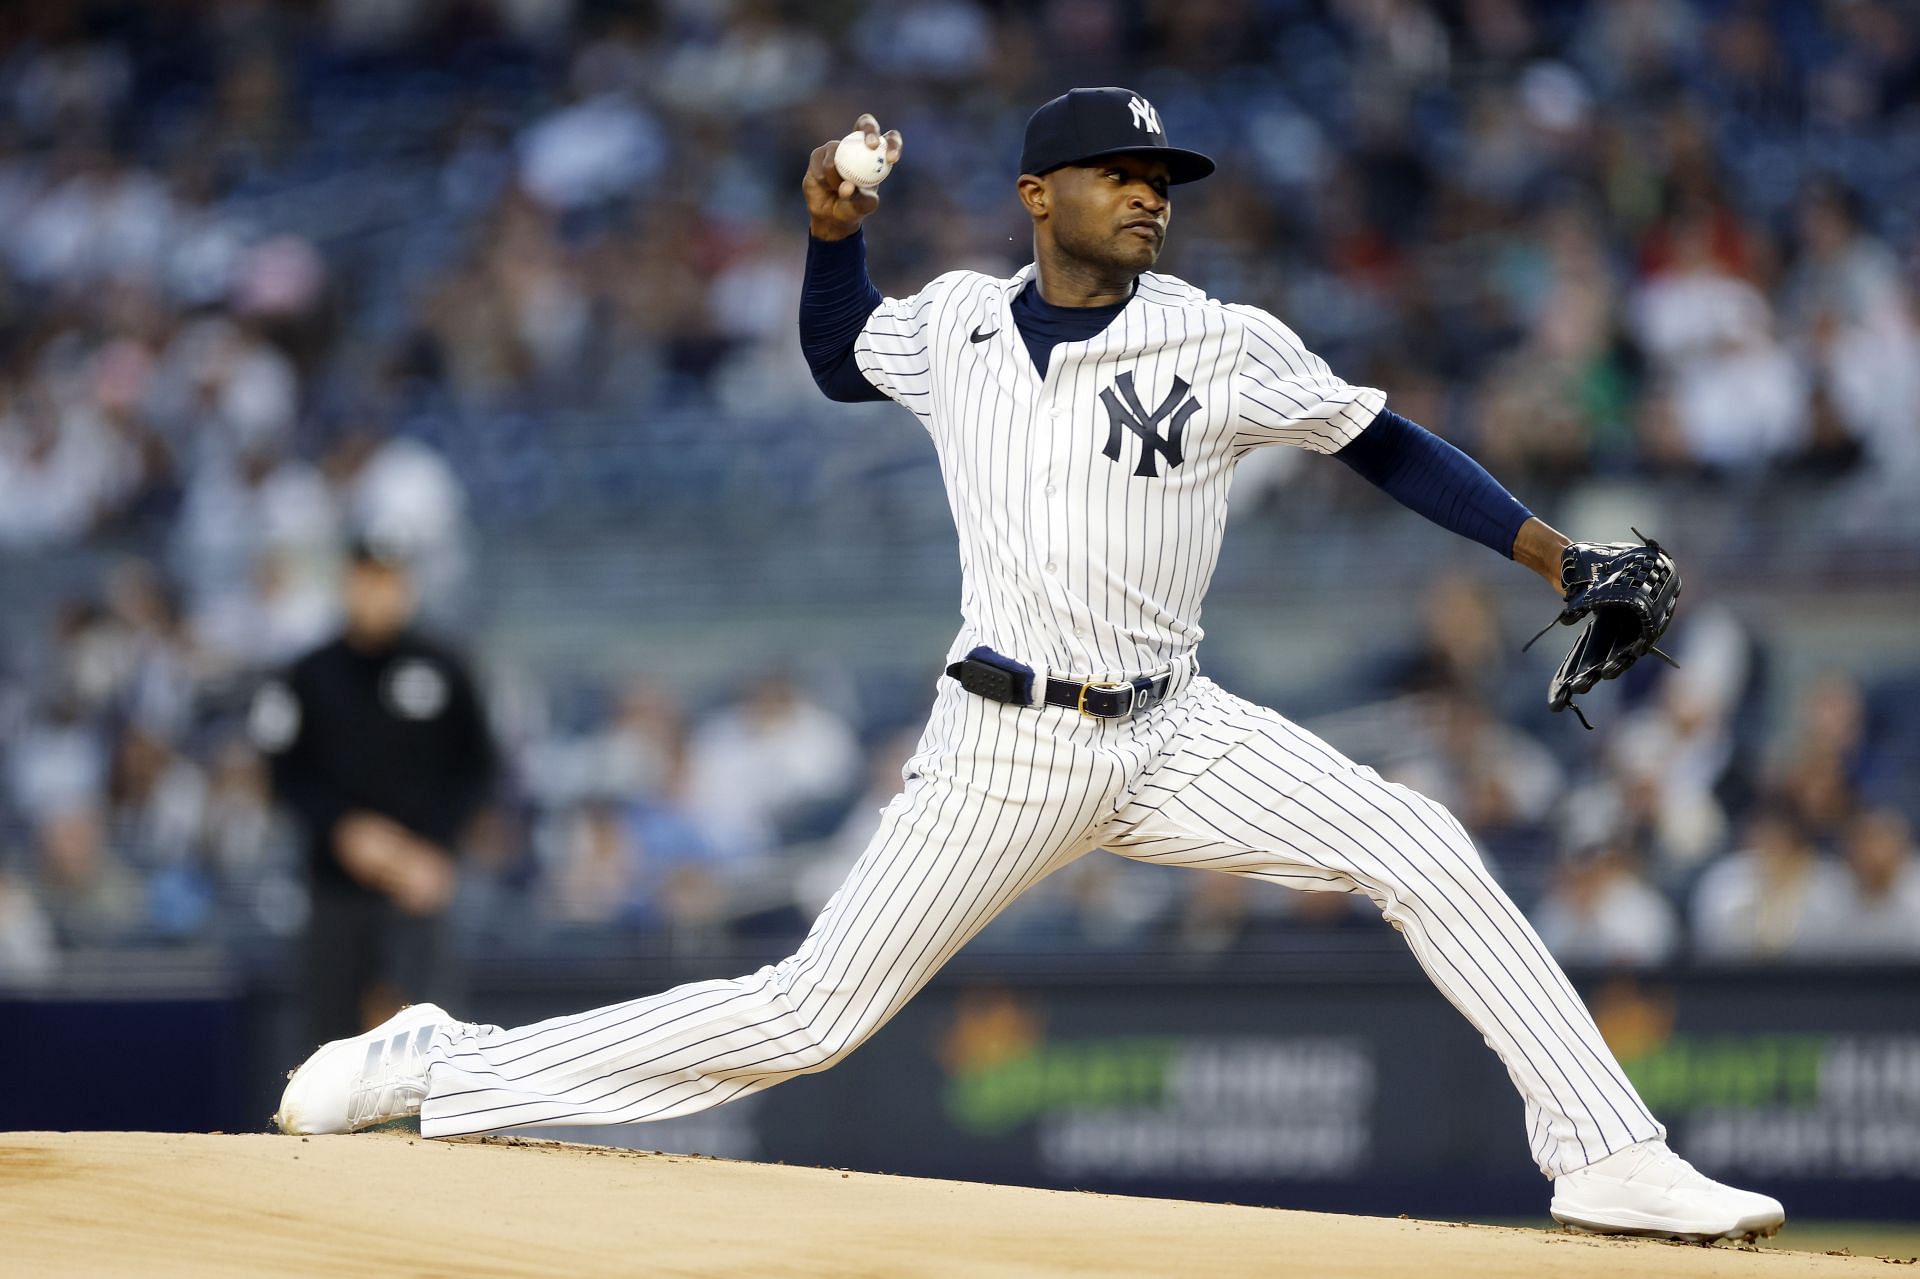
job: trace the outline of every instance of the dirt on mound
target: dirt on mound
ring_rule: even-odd
[[[38,1275],[247,1276],[380,1275],[445,1276],[726,1275],[749,1276],[1119,1276],[1250,1275],[1472,1277],[1634,1275],[1786,1277],[1884,1273],[1873,1259],[1606,1239],[1549,1232],[1249,1208],[882,1176],[505,1139],[446,1143],[390,1134],[302,1139],[264,1135],[0,1133],[0,1229],[9,1273]]]

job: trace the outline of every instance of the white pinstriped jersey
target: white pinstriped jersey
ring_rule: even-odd
[[[1010,305],[1033,273],[1031,265],[1007,280],[965,271],[942,274],[916,296],[883,301],[855,342],[855,360],[872,385],[916,414],[934,439],[958,533],[963,576],[963,627],[951,657],[981,644],[1053,674],[1110,677],[1149,672],[1188,655],[1201,641],[1200,606],[1217,561],[1234,464],[1262,444],[1287,444],[1332,454],[1365,429],[1385,403],[1382,391],[1346,384],[1281,322],[1255,307],[1219,302],[1171,275],[1143,274],[1131,300],[1103,331],[1086,341],[1057,344],[1042,379],[1014,325]]]

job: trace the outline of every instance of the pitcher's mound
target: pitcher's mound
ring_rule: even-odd
[[[1864,1275],[1880,1268],[1872,1260],[1605,1239],[1546,1232],[1247,1208],[847,1173],[526,1141],[440,1142],[387,1134],[302,1139],[270,1135],[74,1134],[0,1133],[0,1224],[9,1274],[73,1276],[567,1276],[606,1275],[855,1276],[1115,1276],[1246,1275],[1471,1277]]]

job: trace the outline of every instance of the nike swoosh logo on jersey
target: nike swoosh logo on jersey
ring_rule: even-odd
[[[989,339],[997,334],[998,330],[997,328],[989,332],[981,332],[978,326],[969,336],[970,342],[976,344]]]

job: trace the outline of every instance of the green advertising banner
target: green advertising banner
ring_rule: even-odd
[[[1527,1154],[1521,1104],[1496,1057],[1424,980],[1144,983],[1055,978],[1021,981],[956,979],[935,984],[874,1041],[833,1072],[771,1093],[754,1126],[764,1155],[899,1172],[1367,1212],[1526,1216],[1543,1212],[1547,1186]],[[1619,977],[1582,985],[1605,1035],[1680,1151],[1710,1174],[1783,1196],[1805,1214],[1907,1218],[1920,1204],[1920,981],[1912,974],[1814,972]]]

